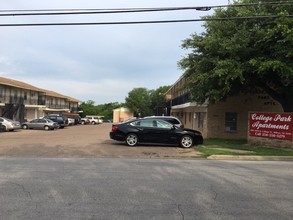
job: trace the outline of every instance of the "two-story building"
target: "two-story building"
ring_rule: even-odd
[[[74,98],[67,96],[51,91],[39,88],[23,82],[7,78],[0,77],[0,116],[3,116],[16,119],[20,121],[33,119],[42,117],[50,113],[62,113],[66,112],[77,113],[79,109],[79,105],[80,101]]]
[[[262,92],[243,93],[236,96],[229,97],[224,101],[220,101],[212,104],[207,101],[203,104],[199,104],[193,101],[190,93],[186,87],[186,77],[183,76],[176,81],[166,94],[167,108],[167,114],[175,116],[181,119],[185,127],[201,131],[205,138],[213,138],[246,139],[248,130],[248,115],[249,111],[270,112],[283,112],[282,106],[268,95],[266,93]]]

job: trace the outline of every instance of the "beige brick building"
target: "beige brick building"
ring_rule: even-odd
[[[113,123],[116,123],[124,121],[130,118],[134,117],[132,112],[127,108],[123,107],[119,107],[121,108],[114,109],[113,112]]]
[[[0,116],[13,116],[13,118],[20,121],[25,120],[29,120],[42,117],[50,113],[59,113],[68,112],[77,113],[79,109],[79,105],[80,101],[74,98],[70,97],[51,91],[39,88],[23,82],[11,79],[0,77]],[[22,118],[20,118],[18,109],[23,106],[23,111]]]
[[[218,138],[241,139],[246,139],[248,131],[248,122],[249,118],[248,115],[249,111],[274,112],[284,112],[280,104],[265,93],[261,92],[257,92],[246,94],[242,94],[228,98],[224,101],[221,101],[214,104],[211,104],[207,102],[201,105],[191,101],[190,92],[185,88],[186,78],[182,77],[166,92],[167,108],[167,114],[175,116],[181,119],[185,127],[201,131],[203,134],[204,138]]]

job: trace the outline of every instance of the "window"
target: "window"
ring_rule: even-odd
[[[203,112],[199,112],[197,113],[198,115],[198,128],[203,128],[204,127],[204,123],[205,113]]]
[[[0,86],[0,98],[4,97],[4,87]]]
[[[153,121],[151,120],[143,120],[145,121],[141,121],[140,126],[145,127],[153,127]]]
[[[225,115],[225,131],[237,131],[237,113],[233,112],[226,112]]]

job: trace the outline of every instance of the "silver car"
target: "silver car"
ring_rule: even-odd
[[[1,127],[0,129],[3,131],[11,131],[16,130],[21,128],[20,122],[9,119],[4,117],[0,117],[0,121]]]
[[[58,123],[55,122],[49,119],[43,118],[41,119],[34,119],[29,122],[24,122],[21,127],[24,129],[33,129],[54,130],[54,129],[59,127]]]

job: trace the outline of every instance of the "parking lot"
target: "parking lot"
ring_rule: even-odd
[[[72,157],[119,157],[142,158],[187,158],[200,157],[200,155],[195,149],[185,149],[174,146],[164,146],[142,145],[134,147],[128,147],[122,142],[117,142],[109,138],[109,132],[111,129],[112,124],[107,123],[96,125],[78,125],[52,131],[36,130],[19,130],[11,132],[0,132],[0,156],[25,157],[61,157],[65,158]]]

